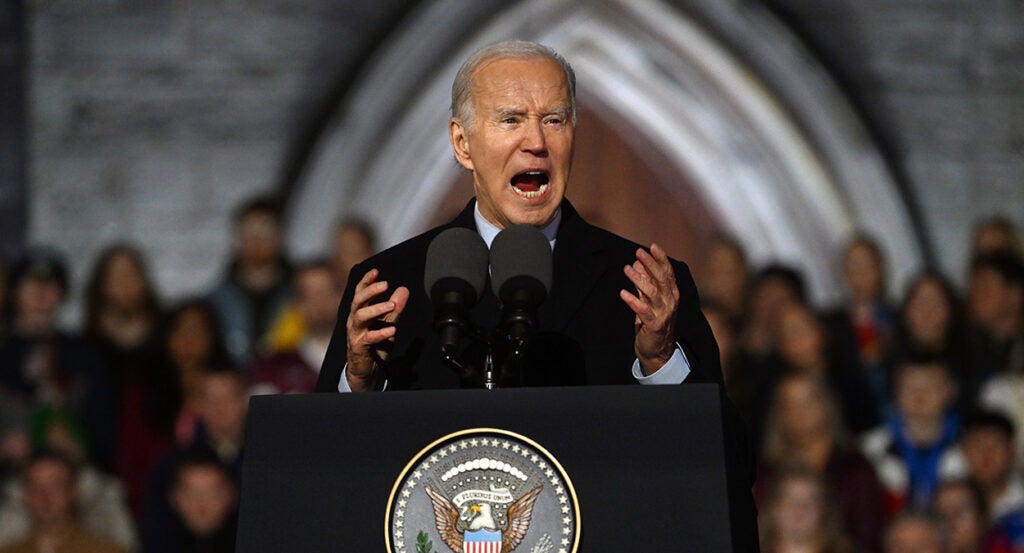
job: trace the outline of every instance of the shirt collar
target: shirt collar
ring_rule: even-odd
[[[489,248],[493,240],[501,230],[490,222],[480,213],[478,201],[474,206],[474,218],[478,232]],[[561,208],[559,207],[552,222],[540,230],[548,240],[552,248],[554,248],[557,233],[562,217]]]

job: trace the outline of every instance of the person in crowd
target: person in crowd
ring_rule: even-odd
[[[0,549],[0,553],[119,553],[126,550],[86,529],[79,521],[75,513],[75,506],[78,489],[78,474],[74,463],[61,454],[50,451],[43,451],[34,455],[25,467],[23,500],[31,519],[31,526],[28,536],[16,543]]]
[[[1012,221],[1008,217],[998,215],[982,221],[976,225],[972,241],[972,254],[971,259],[984,255],[1000,252],[1005,252],[1020,258],[1024,253],[1020,237]]]
[[[886,363],[890,367],[901,359],[924,355],[944,357],[953,370],[962,389],[967,389],[966,350],[966,331],[963,319],[962,303],[955,291],[944,276],[934,271],[927,271],[914,279],[908,286],[897,318],[889,358]],[[961,395],[961,407],[968,400]]]
[[[880,421],[882,408],[876,405],[868,377],[851,358],[838,355],[830,348],[829,338],[818,316],[806,305],[793,301],[784,304],[779,308],[777,328],[778,340],[778,357],[781,367],[776,369],[776,374],[793,371],[816,375],[829,383],[834,395],[838,398],[844,424],[852,433],[859,434],[876,426]]]
[[[744,250],[738,242],[725,236],[717,236],[708,247],[699,286],[704,301],[718,305],[724,312],[735,333],[740,327],[743,319],[749,276],[749,268]]]
[[[229,368],[216,368],[206,371],[201,375],[198,388],[197,405],[199,416],[198,428],[192,442],[175,447],[154,469],[148,479],[142,526],[143,550],[147,553],[167,551],[175,534],[175,517],[169,499],[176,471],[187,451],[199,447],[212,451],[228,469],[236,489],[240,489],[245,416],[248,408],[248,381],[240,372]]]
[[[997,534],[990,529],[989,520],[984,492],[974,479],[954,479],[940,483],[935,496],[935,510],[942,523],[943,532],[948,540],[948,553],[989,553],[997,539]]]
[[[158,362],[158,338],[161,315],[158,298],[141,253],[129,245],[115,245],[101,253],[86,288],[85,336],[102,356],[112,372],[114,399],[117,409],[117,439],[116,470],[126,487],[134,513],[139,513],[146,475],[157,459],[166,453],[173,441],[175,421],[181,406],[180,380],[168,364]]]
[[[972,327],[971,364],[972,377],[969,393],[975,394],[989,377],[1000,372],[1019,372],[1024,370],[1024,260],[1003,251],[974,259],[968,290],[968,313]]]
[[[100,346],[100,350],[106,357],[116,378],[122,381],[124,364],[133,364],[121,358],[131,357],[151,344],[158,326],[161,313],[157,294],[148,273],[142,254],[131,246],[121,244],[110,247],[101,253],[86,286],[85,325],[84,336]]]
[[[69,420],[57,411],[45,420],[38,420],[35,425],[34,438],[36,450],[58,454],[75,467],[76,483],[74,508],[82,526],[96,535],[110,541],[127,550],[133,550],[137,544],[135,525],[129,510],[125,495],[124,487],[118,478],[98,470],[87,462],[81,430],[75,427],[73,420]],[[29,535],[31,528],[31,513],[25,503],[25,482],[22,474],[7,480],[0,491],[0,547],[14,543]]]
[[[87,440],[90,459],[102,469],[112,468],[115,446],[115,419],[109,370],[92,348],[77,336],[62,331],[58,326],[58,315],[67,291],[68,275],[62,256],[51,248],[31,248],[25,252],[15,265],[12,272],[12,323],[10,336],[0,344],[0,396],[3,400],[3,412],[9,419],[3,427],[16,430],[28,428],[33,418],[48,411],[61,411],[81,424]]]
[[[780,473],[784,473],[786,467],[801,466],[822,477],[828,488],[830,497],[837,503],[845,531],[860,552],[880,551],[880,539],[885,520],[883,510],[879,508],[884,502],[885,496],[870,462],[856,449],[849,446],[836,403],[820,376],[804,373],[791,373],[783,376],[777,385],[766,425],[761,464],[754,496],[762,506],[765,502],[764,491],[771,488]]]
[[[855,367],[864,373],[870,385],[876,407],[883,408],[888,400],[887,376],[883,363],[891,343],[894,323],[894,316],[886,298],[885,266],[882,254],[877,244],[867,236],[861,235],[854,238],[846,248],[843,257],[843,274],[848,293],[845,304],[834,309],[825,315],[824,320],[832,349],[838,358],[856,361]],[[885,414],[879,409],[879,415]]]
[[[197,400],[201,376],[205,371],[217,367],[229,367],[232,362],[225,345],[213,310],[205,300],[193,299],[184,301],[167,314],[163,323],[160,338],[161,353],[158,362],[164,367],[158,370],[164,374],[173,375],[176,382],[164,392],[170,397],[177,395],[180,406],[175,424],[175,442],[186,443],[191,441],[198,417]]]
[[[753,279],[747,304],[745,322],[738,333],[734,372],[738,381],[732,386],[757,391],[743,408],[751,433],[751,440],[755,448],[759,448],[765,417],[775,380],[780,373],[781,362],[778,355],[779,313],[783,306],[793,302],[803,303],[805,299],[805,290],[803,278],[795,269],[782,265],[768,265],[760,270]]]
[[[761,551],[765,553],[842,553],[855,551],[843,533],[842,524],[829,497],[828,486],[817,473],[798,468],[790,468],[779,473],[772,485],[762,508],[760,519]]]
[[[745,310],[746,320],[740,334],[741,350],[746,362],[761,362],[775,353],[777,346],[777,334],[778,312],[782,305],[795,301],[802,303],[806,303],[806,292],[803,278],[797,270],[787,266],[774,264],[762,268],[753,279],[748,305]]]
[[[983,386],[979,394],[979,404],[982,409],[1000,413],[1011,421],[1014,429],[1024,428],[1024,369],[1018,371],[999,373],[989,378]],[[1015,452],[1014,457],[1017,461],[1018,469],[1024,470],[1024,440],[1019,437],[1015,441]]]
[[[307,328],[304,338],[295,348],[259,358],[252,369],[252,394],[279,393],[309,393],[314,391],[319,372],[335,325],[337,314],[335,306],[341,301],[341,291],[335,284],[331,266],[325,259],[303,265],[295,271],[296,306],[301,314]]]
[[[351,268],[375,253],[375,238],[373,230],[369,223],[356,219],[345,219],[339,225],[333,237],[333,248],[329,262],[335,287],[343,292]],[[297,301],[293,301],[278,318],[268,336],[269,353],[290,352],[297,349],[309,330],[307,321]]]
[[[1024,507],[1024,481],[1015,463],[1015,452],[1014,441],[1015,429],[1011,421],[1001,414],[990,411],[979,411],[969,416],[964,420],[961,443],[961,447],[971,477],[979,483],[985,493],[987,509],[993,521],[997,520],[1013,511]]]
[[[904,508],[923,509],[930,505],[938,484],[941,480],[966,476],[966,464],[957,442],[959,435],[959,418],[954,408],[956,393],[955,383],[944,360],[940,358],[927,357],[906,360],[896,368],[894,378],[895,410],[882,425],[862,437],[861,446],[863,453],[874,465],[887,496],[886,512],[893,515]]]
[[[209,300],[215,311],[229,351],[236,366],[243,367],[250,364],[270,329],[287,306],[291,297],[291,269],[284,253],[281,227],[281,211],[277,201],[267,198],[258,198],[245,203],[235,214],[235,249],[234,256],[221,283],[210,293]]]
[[[760,414],[757,410],[761,403],[758,376],[744,371],[751,366],[737,363],[738,354],[736,330],[731,322],[727,311],[714,302],[702,301],[702,311],[710,326],[719,348],[723,376],[727,393],[737,408],[750,431],[758,425]]]
[[[909,510],[896,517],[889,526],[884,536],[884,553],[947,553],[946,542],[943,535],[941,522],[933,515],[926,511],[916,510]]]
[[[215,454],[207,449],[199,447],[187,451],[176,468],[170,495],[170,502],[176,515],[174,536],[168,550],[178,553],[234,553],[237,528],[237,514],[238,492],[236,485],[228,469]]]
[[[354,266],[373,255],[377,251],[376,234],[372,226],[368,222],[355,218],[348,218],[340,222],[335,232],[331,257],[331,262],[334,278],[339,288],[343,289],[348,280],[349,273]]]

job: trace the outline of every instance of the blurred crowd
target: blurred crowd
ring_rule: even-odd
[[[874,240],[864,235],[853,238],[835,263],[845,283],[845,301],[821,311],[807,301],[803,278],[798,269],[774,263],[752,272],[738,243],[722,238],[712,246],[698,283],[706,313],[720,347],[727,391],[744,417],[759,456],[755,496],[759,509],[762,549],[766,553],[831,552],[1024,553],[1024,442],[1018,434],[1024,427],[1024,265],[1019,234],[1007,219],[997,218],[979,223],[971,240],[970,264],[964,268],[965,290],[957,290],[941,272],[926,270],[895,294],[887,288],[885,260]]]
[[[80,333],[59,327],[59,313],[69,292],[69,269],[60,252],[51,247],[32,247],[0,270],[0,552],[234,552],[246,412],[250,394],[312,392],[334,327],[336,312],[350,268],[374,252],[372,228],[356,219],[340,222],[324,256],[293,265],[283,249],[280,205],[270,198],[256,198],[239,207],[233,218],[234,248],[220,281],[204,295],[168,304],[158,295],[141,251],[127,244],[112,245],[98,256],[84,287],[84,317]]]
[[[858,235],[835,262],[847,285],[844,304],[821,311],[809,303],[799,269],[775,263],[753,270],[738,243],[722,237],[709,247],[698,280],[704,310],[720,347],[727,391],[746,421],[759,461],[757,489],[763,551],[770,553],[849,552],[1024,553],[1024,404],[1024,264],[1018,232],[1006,219],[996,218],[977,225],[962,292],[940,272],[926,271],[896,295],[885,286],[885,261],[870,237]],[[246,411],[249,395],[312,392],[335,322],[337,306],[351,267],[375,252],[373,229],[358,220],[340,222],[324,257],[293,265],[283,247],[280,205],[259,197],[241,206],[233,216],[234,247],[221,281],[204,295],[168,305],[157,293],[140,249],[116,244],[97,257],[84,290],[84,321],[80,333],[58,327],[58,317],[69,290],[69,270],[57,249],[33,246],[0,271],[0,553],[234,551]]]

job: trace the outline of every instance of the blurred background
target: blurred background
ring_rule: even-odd
[[[0,413],[7,467],[19,487],[32,450],[56,446],[80,474],[84,463],[122,495],[123,521],[106,535],[128,549],[158,542],[188,526],[192,535],[215,536],[190,522],[188,485],[219,487],[223,512],[231,511],[244,409],[243,394],[305,391],[313,384],[348,267],[375,250],[390,246],[456,214],[473,192],[451,155],[446,126],[451,81],[459,63],[478,46],[515,36],[553,46],[576,67],[581,120],[569,197],[588,220],[644,244],[655,240],[692,268],[720,344],[733,398],[767,447],[774,389],[791,372],[825,375],[847,444],[860,444],[876,426],[891,420],[900,367],[941,364],[959,392],[940,407],[972,421],[980,407],[999,409],[1018,427],[1024,416],[1024,323],[1021,319],[1020,230],[1024,224],[1024,4],[1018,0],[540,0],[4,0],[0,5],[0,243],[3,316],[0,379],[7,401]],[[892,487],[878,521],[845,522],[859,550],[882,550],[883,530],[908,502],[934,508],[935,480],[923,488],[910,476],[908,488]],[[917,315],[941,328],[941,341],[912,338],[911,296],[930,282],[940,311]],[[885,446],[862,449],[882,476]],[[820,484],[805,473],[777,468],[776,476]],[[789,350],[779,332],[786,312],[794,326]],[[782,506],[782,492],[764,492],[762,505]],[[782,308],[793,301],[810,310],[810,319]],[[190,446],[197,440],[216,452],[212,459]],[[27,532],[32,518],[23,507],[20,531]],[[1014,464],[1023,463],[1011,432]]]
[[[584,115],[573,196],[592,218],[638,240],[658,233],[628,224],[629,214],[655,205],[666,216],[665,239],[684,260],[699,266],[698,246],[717,230],[738,236],[758,262],[777,254],[809,268],[820,299],[837,297],[821,287],[837,278],[818,265],[834,260],[843,241],[857,229],[875,233],[900,278],[931,260],[962,284],[971,225],[996,213],[1024,222],[1024,102],[1021,3],[1013,0],[937,0],[924,2],[816,0],[636,2],[383,2],[291,0],[203,2],[8,1],[4,5],[2,249],[10,256],[26,243],[53,243],[71,257],[74,283],[82,283],[93,256],[112,240],[132,240],[151,256],[160,292],[173,298],[200,292],[215,281],[230,247],[229,212],[255,193],[274,193],[286,199],[289,242],[302,256],[324,249],[337,216],[354,213],[387,226],[381,245],[397,242],[445,215],[469,193],[445,150],[445,90],[460,56],[478,44],[510,35],[545,40],[577,64]],[[425,205],[438,216],[408,216]],[[409,166],[383,170],[381,159]]]

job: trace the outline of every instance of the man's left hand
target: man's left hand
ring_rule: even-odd
[[[637,250],[635,263],[624,266],[624,274],[636,285],[636,295],[626,290],[620,290],[620,298],[635,312],[635,353],[645,375],[653,374],[668,362],[675,350],[674,328],[680,297],[673,269],[664,250],[656,244],[651,244],[650,253],[642,249]]]

